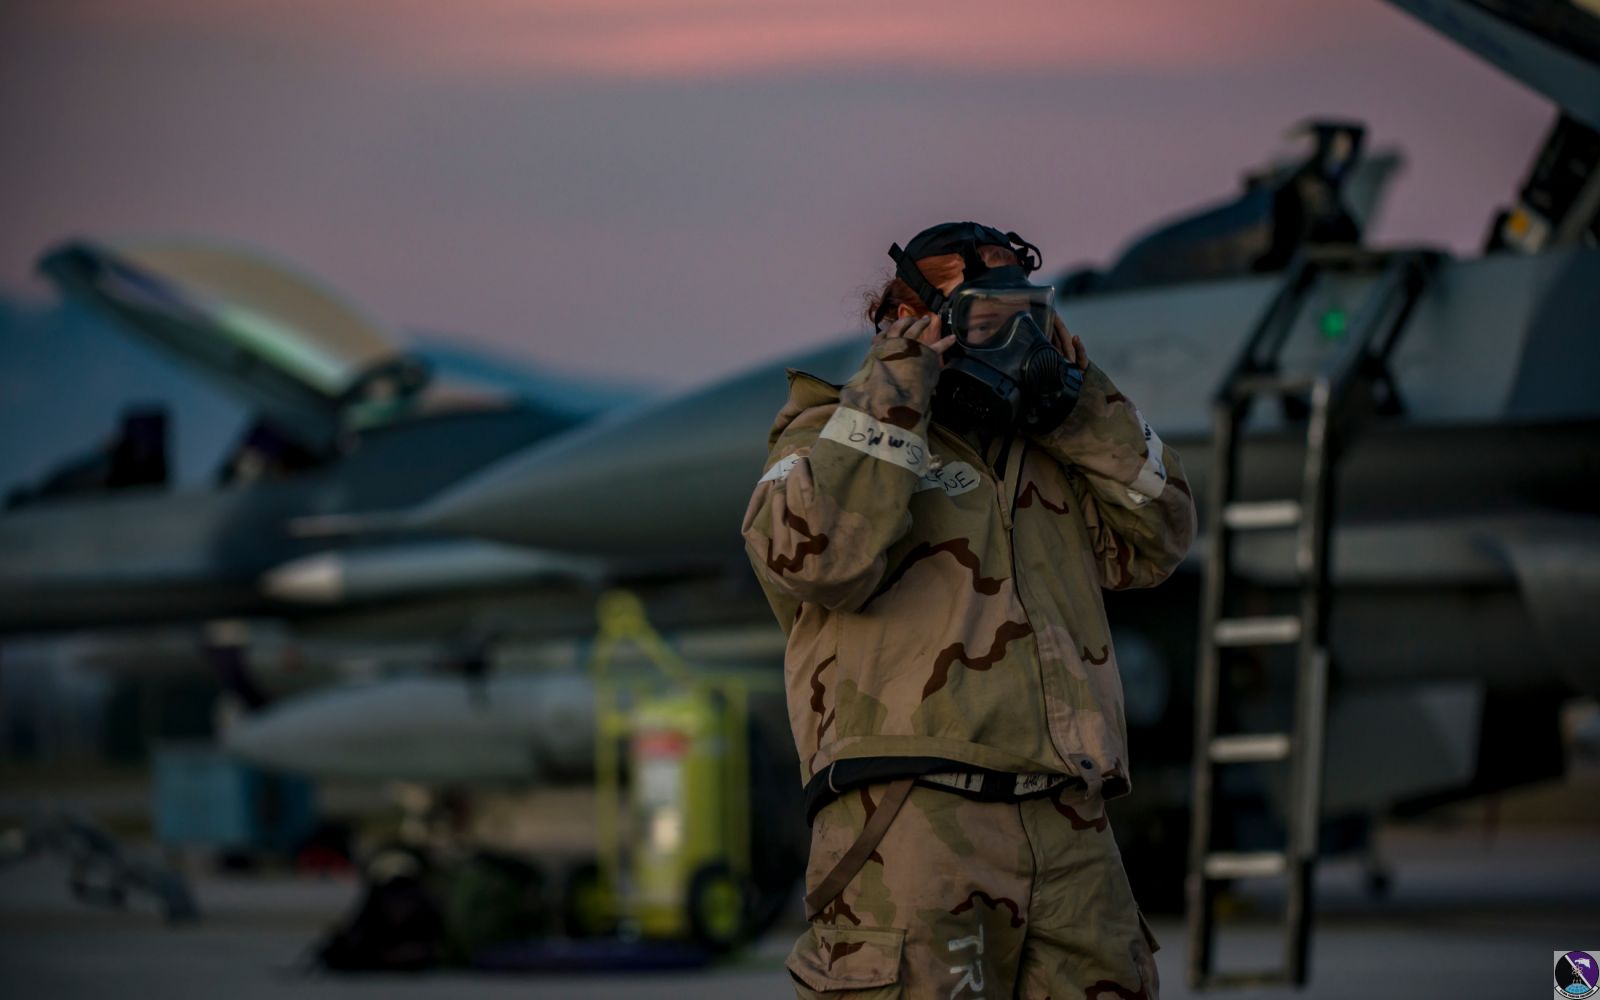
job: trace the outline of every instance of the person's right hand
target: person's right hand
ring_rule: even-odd
[[[938,316],[930,314],[922,317],[902,317],[896,320],[879,335],[887,337],[903,337],[916,340],[933,350],[939,357],[940,368],[944,365],[944,353],[957,340],[953,334],[940,337],[940,320]]]

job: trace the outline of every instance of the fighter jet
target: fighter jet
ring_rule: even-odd
[[[1376,215],[1389,184],[1404,162],[1397,151],[1364,154],[1365,127],[1356,122],[1309,119],[1290,129],[1284,138],[1288,149],[1263,167],[1244,174],[1241,194],[1215,207],[1203,209],[1135,238],[1109,269],[1080,268],[1063,273],[1054,283],[1063,296],[1098,294],[1158,285],[1222,279],[1283,270],[1303,246],[1356,243]]]
[[[179,241],[73,242],[51,249],[39,267],[62,291],[223,389],[247,408],[252,418],[206,488],[174,488],[169,467],[169,416],[161,405],[134,408],[102,450],[63,464],[39,483],[12,490],[0,520],[0,634],[202,621],[223,617],[316,618],[336,606],[425,602],[428,596],[582,579],[588,570],[580,562],[473,540],[413,536],[397,544],[308,543],[284,534],[284,524],[298,516],[413,504],[488,464],[639,397],[630,387],[540,376],[458,346],[416,347],[309,278],[247,249]],[[406,634],[403,617],[388,634]]]

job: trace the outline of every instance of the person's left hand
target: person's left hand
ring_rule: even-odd
[[[1087,352],[1078,336],[1070,334],[1058,313],[1052,317],[1052,334],[1057,346],[1067,358],[1070,363],[1086,371],[1088,364]]]

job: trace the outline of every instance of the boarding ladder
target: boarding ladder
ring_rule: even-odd
[[[1307,249],[1297,256],[1214,398],[1214,449],[1205,515],[1210,548],[1204,574],[1198,658],[1189,862],[1186,884],[1189,986],[1196,990],[1282,985],[1303,986],[1307,981],[1313,878],[1321,807],[1328,676],[1329,511],[1338,459],[1363,414],[1400,411],[1400,399],[1387,365],[1398,336],[1443,254],[1427,248],[1378,251],[1344,247]],[[1216,905],[1220,883],[1235,878],[1287,878],[1282,967],[1238,972],[1215,970]],[[1220,765],[1280,762],[1288,767],[1286,845],[1281,851],[1216,851],[1212,842]],[[1295,644],[1290,731],[1218,734],[1218,716],[1223,697],[1223,649]],[[1305,454],[1300,497],[1243,502],[1239,482],[1242,428],[1255,398],[1276,395],[1290,416],[1304,416]],[[1342,347],[1321,368],[1300,374],[1280,371],[1279,359],[1313,286],[1326,272],[1376,274],[1350,324]],[[1298,614],[1241,616],[1232,597],[1247,583],[1232,567],[1231,543],[1239,532],[1297,530],[1294,551]]]

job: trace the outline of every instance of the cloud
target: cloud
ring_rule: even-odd
[[[957,0],[815,0],[809,3],[738,0],[462,0],[447,4],[417,0],[249,0],[221,5],[207,0],[145,0],[138,5],[100,0],[67,0],[35,9],[32,15],[79,29],[192,34],[200,45],[206,40],[244,37],[306,49],[332,50],[421,74],[534,77],[714,79],[852,68],[941,74],[1077,74],[1107,72],[1180,73],[1210,70],[1264,55],[1287,59],[1303,49],[1351,40],[1353,19],[1343,5],[1264,3],[1247,0],[1208,0],[1203,18],[1195,16],[1192,2],[1149,0],[1127,5],[1035,0],[990,3],[980,12]]]

